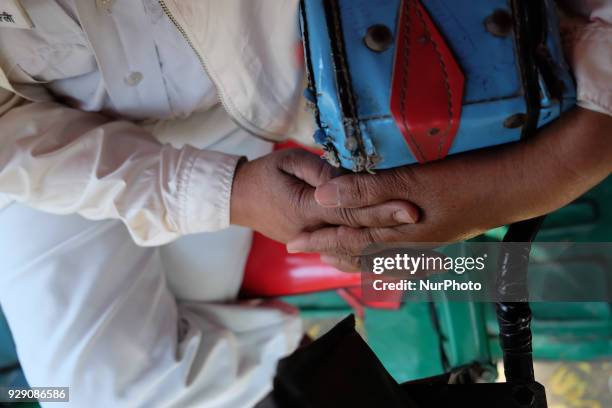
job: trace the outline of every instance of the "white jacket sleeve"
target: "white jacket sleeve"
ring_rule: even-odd
[[[583,0],[564,0],[559,2],[562,6],[565,13],[562,20],[562,30],[566,55],[573,70],[576,78],[578,90],[578,105],[584,108],[612,115],[612,0],[601,0],[597,1]]]
[[[229,226],[229,204],[233,176],[239,157],[211,151],[199,150],[189,146],[179,149],[158,142],[142,128],[130,122],[112,120],[100,114],[88,113],[52,103],[31,103],[18,106],[18,98],[0,89],[0,193],[40,210],[58,214],[77,213],[91,220],[118,219],[123,221],[137,244],[145,246],[162,245],[185,234],[218,230]]]

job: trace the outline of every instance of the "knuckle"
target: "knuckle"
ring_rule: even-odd
[[[373,234],[373,230],[369,228],[363,228],[358,230],[349,228],[340,231],[339,239],[343,247],[345,255],[356,256],[363,254],[367,247],[376,242],[376,238]]]
[[[355,251],[355,244],[356,240],[355,233],[354,229],[347,227],[341,227],[337,227],[335,241],[336,239],[336,246],[338,253],[346,255],[352,255]]]
[[[292,153],[291,150],[283,150],[272,153],[276,159],[276,160],[279,165],[279,167],[283,167],[290,162],[291,158],[290,158]]]
[[[359,218],[358,220],[357,212],[349,209],[343,208],[337,208],[336,211],[336,215],[343,225],[354,227],[360,226]]]
[[[282,150],[278,152],[278,159],[279,167],[286,170],[294,169],[301,161],[302,153],[299,149],[295,149],[291,148],[293,149]]]
[[[337,255],[340,254],[345,254],[346,250],[344,242],[336,238],[330,236],[327,241],[325,245],[324,250],[327,252],[333,253]]]
[[[368,177],[363,177],[357,176],[359,177],[355,177],[354,184],[354,188],[351,189],[352,192],[351,197],[354,201],[359,202],[363,200],[368,198],[371,191],[371,184]]]
[[[395,212],[388,208],[384,207],[374,208],[365,210],[363,211],[367,214],[368,226],[375,227],[382,227],[394,223],[393,214]]]
[[[352,175],[342,179],[339,183],[339,189],[341,194],[342,200],[340,201],[353,205],[361,203],[368,195],[369,188],[368,183],[364,179],[363,175]]]
[[[376,229],[366,229],[363,231],[362,240],[362,245],[366,246],[378,243],[380,243],[380,239],[379,234]]]
[[[289,217],[291,213],[298,218],[293,221],[302,223],[305,222],[311,218],[311,208],[310,201],[308,197],[308,191],[304,188],[299,186],[294,189],[294,191],[289,200],[289,203],[291,210],[284,214]]]
[[[381,245],[388,244],[399,243],[404,241],[404,234],[400,231],[406,231],[405,226],[398,227],[372,228],[367,230],[367,236],[365,244],[370,247],[377,247]]]
[[[413,226],[409,225],[402,225],[394,227],[391,228],[379,229],[375,232],[380,238],[380,243],[400,243],[408,241],[410,231],[411,231]]]
[[[316,188],[322,186],[332,180],[336,177],[335,173],[336,169],[324,161],[317,157],[313,162],[313,167],[312,174],[313,172],[312,186]]]
[[[317,160],[317,167],[316,171],[317,177],[317,182],[316,187],[322,185],[330,180],[334,177],[334,172],[335,168],[330,165],[322,160]]]

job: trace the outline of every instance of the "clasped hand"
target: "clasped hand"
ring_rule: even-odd
[[[286,243],[303,233],[319,231],[340,231],[344,228],[359,230],[363,228],[387,228],[416,223],[419,215],[418,209],[410,203],[402,200],[389,200],[371,205],[359,205],[352,208],[332,207],[320,205],[315,198],[316,188],[322,186],[333,178],[337,170],[316,155],[303,150],[293,149],[278,151],[256,160],[239,164],[233,183],[231,203],[231,223],[248,227],[280,242]]]
[[[298,150],[279,151],[239,166],[235,178],[231,203],[232,223],[247,226],[287,245],[289,252],[321,253],[323,261],[343,270],[358,270],[360,257],[369,245],[381,243],[449,243],[471,238],[491,228],[543,215],[568,204],[610,175],[612,168],[612,144],[608,141],[612,130],[612,117],[583,109],[577,108],[524,142],[453,156],[443,160],[423,165],[406,166],[373,174],[340,174],[316,155]]]

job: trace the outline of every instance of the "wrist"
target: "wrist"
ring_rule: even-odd
[[[574,112],[574,132],[568,135],[568,141],[564,143],[564,151],[568,161],[578,173],[598,173],[606,178],[612,171],[612,139],[612,116],[583,108],[576,108]]]
[[[510,210],[511,223],[551,212],[570,203],[607,177],[610,173],[612,160],[611,144],[606,140],[612,131],[612,120],[609,116],[579,108],[576,108],[542,130],[534,137],[509,149],[507,158],[504,173],[510,175],[503,184],[505,207]]]
[[[234,174],[232,185],[230,200],[230,224],[240,226],[249,227],[248,222],[250,218],[248,214],[249,205],[248,192],[248,178],[250,163],[246,158],[242,158],[237,164]]]

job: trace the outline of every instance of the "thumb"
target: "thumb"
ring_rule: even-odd
[[[302,149],[291,149],[283,152],[284,156],[279,164],[280,169],[289,174],[305,182],[313,187],[318,187],[331,179],[338,174],[338,170],[323,160],[317,155]]]

